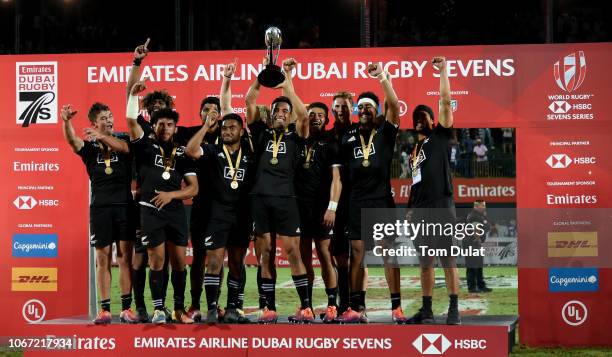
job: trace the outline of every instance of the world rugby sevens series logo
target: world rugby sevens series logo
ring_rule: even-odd
[[[585,77],[587,68],[586,63],[586,59],[583,51],[580,51],[572,53],[564,57],[561,65],[561,61],[557,61],[554,65],[554,75],[557,85],[563,90],[570,93],[579,88],[583,82]]]

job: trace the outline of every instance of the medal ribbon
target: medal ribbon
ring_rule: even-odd
[[[104,163],[107,171],[111,166],[111,151],[110,147],[105,146],[102,142],[99,142],[100,146],[101,146],[104,160]]]
[[[175,143],[170,157],[171,158],[166,159],[164,150],[162,146],[160,144],[159,147],[164,163],[164,172],[169,172],[171,168],[173,165],[177,149],[177,145]]]
[[[277,159],[279,149],[284,133],[281,133],[278,139],[278,141],[276,137],[276,131],[273,131],[273,150],[272,154],[273,158]]]
[[[359,134],[360,138],[361,146],[363,154],[364,160],[368,160],[370,153],[374,136],[375,136],[376,132],[374,129],[372,129],[367,146],[367,148],[365,144],[364,137],[360,134],[362,133]]]
[[[232,180],[233,182],[237,182],[237,174],[240,164],[242,152],[241,154],[241,148],[239,149],[235,167],[231,160],[231,157],[226,145],[223,145],[223,149],[229,166],[231,171],[232,176]]]

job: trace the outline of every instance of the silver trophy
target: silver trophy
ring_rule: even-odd
[[[267,54],[270,62],[265,67],[258,75],[258,80],[261,85],[272,88],[277,86],[285,80],[285,76],[280,67],[276,65],[280,51],[282,40],[281,31],[276,27],[269,27],[265,33],[265,41],[267,48]]]

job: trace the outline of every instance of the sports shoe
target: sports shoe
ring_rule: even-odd
[[[174,310],[172,316],[172,321],[176,323],[187,324],[193,324],[194,320],[188,316],[185,310],[181,309],[179,310]]]
[[[162,310],[155,310],[153,316],[151,320],[152,323],[157,324],[165,324],[167,321],[167,317],[164,311]]]
[[[447,317],[446,324],[449,325],[460,325],[461,323],[461,319],[460,314],[458,308],[454,307],[449,307]]]
[[[225,314],[225,311],[221,306],[217,305],[217,310],[218,322],[222,322]]]
[[[136,314],[138,322],[141,323],[146,323],[150,322],[150,318],[146,309],[147,308],[137,308]]]
[[[355,324],[362,323],[363,320],[364,322],[364,317],[362,312],[360,312],[356,311],[349,307],[342,315],[338,316],[336,320],[340,323],[343,324]],[[365,320],[367,324],[367,317],[365,317]]]
[[[481,291],[479,292],[487,293],[491,292],[494,290],[486,286],[482,286],[478,288]]]
[[[202,314],[200,310],[195,308],[192,306],[191,305],[187,311],[187,315],[196,322],[201,322],[202,318]]]
[[[331,306],[331,305],[327,307],[326,312],[322,318],[323,322],[326,323],[332,323],[336,322],[336,319],[338,316],[337,306]]]
[[[138,322],[138,318],[131,309],[132,308],[127,308],[129,309],[123,310],[120,314],[120,321],[123,323],[128,323],[133,324]]]
[[[172,319],[172,313],[169,309],[168,307],[164,306],[163,309],[164,313],[166,317],[166,322],[172,323],[170,322],[174,321]]]
[[[112,316],[110,312],[105,310],[101,310],[93,321],[94,324],[107,324],[111,323],[112,319]]]
[[[274,324],[277,322],[278,316],[277,312],[273,310],[269,310],[266,306],[262,311],[262,313],[258,320],[258,323],[263,324]]]
[[[408,323],[409,318],[405,316],[401,307],[397,307],[396,309],[392,310],[392,321],[396,324],[404,324]]]
[[[208,310],[206,320],[205,322],[210,325],[218,323],[219,319],[218,310],[216,309],[212,309],[214,310]]]
[[[433,324],[435,321],[432,310],[428,310],[426,311],[422,306],[417,313],[410,318],[408,319],[407,323],[410,324]]]
[[[229,308],[225,310],[225,313],[223,317],[223,322],[226,323],[244,324],[250,322],[250,320],[245,316],[243,311],[239,309],[233,308]]]
[[[293,316],[289,316],[288,320],[292,323],[304,324],[308,324],[314,322],[314,314],[311,308],[307,307],[302,309],[303,308],[298,309],[295,315]]]

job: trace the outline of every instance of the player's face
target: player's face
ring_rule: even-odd
[[[218,119],[219,115],[220,114],[216,104],[210,103],[206,103],[202,109],[201,114],[201,119],[203,124],[208,117],[209,121],[210,119],[214,120]]]
[[[414,128],[416,132],[421,134],[428,135],[433,129],[433,120],[428,113],[424,111],[419,111],[416,115],[414,122]]]
[[[350,122],[350,118],[352,111],[352,106],[349,100],[344,98],[336,98],[333,103],[332,112],[335,120],[344,123]]]
[[[221,133],[222,139],[224,144],[229,145],[234,144],[239,141],[243,133],[243,130],[237,122],[236,120],[224,120],[221,127]]]
[[[170,141],[177,130],[176,123],[171,119],[165,118],[161,118],[154,124],[154,130],[156,134],[157,139],[162,142],[166,142]]]
[[[272,109],[272,116],[271,114],[273,127],[275,129],[282,129],[286,128],[289,122],[291,115],[290,107],[288,103],[280,102],[275,103]]]
[[[114,120],[112,112],[107,110],[108,111],[102,111],[97,115],[93,125],[95,129],[105,134],[112,134],[113,130]]]
[[[483,203],[477,203],[474,208],[481,213],[483,213],[483,215],[486,211],[486,203],[482,202]]]
[[[377,108],[376,108],[369,103],[363,103],[358,106],[358,110],[359,120],[360,124],[369,124],[374,122],[374,118],[376,117],[377,113]]]
[[[163,99],[159,99],[159,98],[153,101],[147,109],[148,113],[150,114],[161,109],[165,109],[167,107],[166,103]]]
[[[314,107],[308,111],[310,130],[313,134],[314,133],[322,132],[324,128],[325,124],[325,111],[321,108]]]

